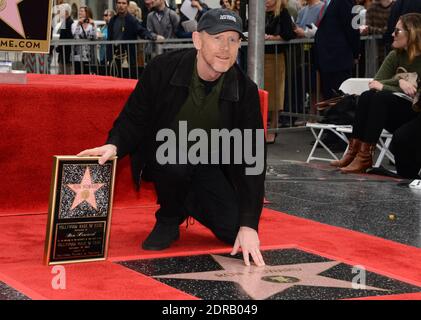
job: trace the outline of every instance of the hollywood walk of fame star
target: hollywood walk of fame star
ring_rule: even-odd
[[[92,183],[90,172],[87,166],[84,175],[80,184],[66,184],[70,189],[76,193],[71,209],[72,210],[84,201],[91,205],[97,211],[97,205],[95,197],[95,192],[106,184],[104,183]]]
[[[353,283],[347,281],[335,279],[319,275],[320,273],[333,267],[341,263],[336,261],[287,265],[266,266],[262,267],[252,266],[245,266],[243,260],[216,255],[211,255],[213,258],[224,270],[190,273],[162,275],[153,277],[156,278],[181,279],[217,281],[226,281],[238,283],[242,288],[252,299],[259,300],[266,299],[291,287],[296,285],[322,287],[342,288],[353,289]],[[366,285],[365,290],[369,290],[388,291],[383,289],[367,286]]]
[[[18,6],[19,3],[24,0],[0,0],[0,20],[2,20],[24,38],[26,38],[24,29]]]

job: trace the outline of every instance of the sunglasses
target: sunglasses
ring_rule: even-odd
[[[401,33],[404,33],[406,31],[398,28],[395,28],[394,31],[395,34],[398,35]]]

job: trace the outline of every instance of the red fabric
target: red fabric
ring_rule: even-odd
[[[105,141],[109,130],[136,84],[135,80],[120,79],[109,77],[81,75],[77,76],[28,74],[28,85],[0,85],[0,133],[0,165],[3,181],[0,185],[0,215],[21,214],[38,212],[42,213],[47,212],[50,188],[52,167],[52,156],[57,155],[74,155],[84,149],[102,145]],[[132,181],[128,157],[118,161],[114,202],[115,207],[135,206],[144,203],[154,204],[156,200],[152,183],[142,183],[142,193],[136,193]],[[260,97],[265,127],[267,120],[267,92],[260,90]]]
[[[268,111],[269,95],[268,91],[263,90],[259,89],[260,107],[262,115],[265,133],[266,136],[267,127]]]
[[[52,268],[42,265],[47,214],[22,214],[47,211],[53,155],[75,154],[83,149],[102,144],[112,123],[135,85],[135,81],[93,76],[47,76],[29,75],[29,84],[25,86],[0,85],[0,129],[0,161],[2,177],[0,196],[0,279],[33,299],[195,299],[191,296],[111,262],[121,260],[219,252],[230,252],[231,248],[217,240],[210,231],[197,223],[186,229],[182,228],[181,239],[169,249],[162,252],[148,252],[140,249],[140,244],[153,227],[156,198],[151,184],[144,184],[140,195],[135,192],[132,185],[128,160],[119,161],[111,233],[109,259],[103,262],[66,265],[67,290],[54,290],[50,284],[54,276],[51,272]],[[391,276],[397,279],[421,286],[421,250],[348,230],[329,226],[265,209],[260,224],[260,236],[263,249],[286,247],[296,247],[355,265],[364,265],[368,270]],[[401,299],[421,299],[421,294],[394,296]]]
[[[28,85],[0,85],[0,126],[1,130],[0,141],[0,164],[2,179],[0,194],[0,214],[18,214],[30,212],[47,212],[51,178],[53,155],[74,155],[84,149],[102,145],[113,123],[136,84],[135,80],[119,79],[110,77],[88,76],[38,75],[28,74]],[[137,205],[146,199],[148,203],[153,203],[153,190],[150,184],[144,184],[144,192],[137,194],[133,188],[128,158],[118,162],[116,182],[115,206]]]
[[[181,226],[181,237],[171,248],[160,252],[142,251],[139,246],[153,226],[155,206],[145,206],[131,209],[116,209],[113,213],[109,253],[109,260],[101,262],[65,265],[67,278],[66,290],[54,290],[51,285],[53,277],[52,268],[42,265],[47,215],[39,215],[0,217],[0,280],[12,286],[33,299],[193,299],[193,297],[114,263],[113,261],[211,253],[228,253],[232,248],[215,239],[211,232],[197,222],[186,229]],[[317,254],[353,265],[363,265],[368,270],[419,286],[421,286],[421,249],[404,245],[352,231],[326,225],[265,209],[260,224],[260,233],[262,249],[269,249],[291,247]],[[392,296],[396,299],[421,299],[421,293]],[[386,300],[392,298],[385,295]]]

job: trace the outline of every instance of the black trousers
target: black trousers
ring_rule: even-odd
[[[212,231],[218,239],[230,244],[234,244],[239,228],[239,212],[237,199],[233,189],[218,165],[178,165],[156,165],[152,171],[160,207],[156,214],[157,221],[164,223],[180,224],[189,216],[194,218]]]
[[[372,144],[377,143],[383,129],[387,130],[391,133],[393,133],[404,124],[416,118],[417,114],[412,108],[412,103],[405,99],[399,97],[388,91],[380,91],[370,90],[365,92],[360,96],[356,110],[355,119],[353,125],[353,131],[352,136],[361,140],[364,142]]]
[[[82,61],[84,62],[75,61],[74,64],[74,74],[90,74],[90,70],[91,71],[89,66],[89,62]]]
[[[395,157],[396,167],[398,175],[410,179],[419,179],[419,174],[421,167],[421,113],[416,118],[411,121],[406,123],[396,130],[393,136],[391,146],[391,150]]]
[[[333,72],[324,72],[320,71],[321,91],[322,89],[323,99],[326,100],[335,97],[334,93],[337,92],[342,83],[346,80],[352,77],[352,70],[343,70],[345,71]]]

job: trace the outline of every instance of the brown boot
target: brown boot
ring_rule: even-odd
[[[347,166],[340,169],[342,173],[364,173],[367,169],[372,167],[373,159],[374,152],[376,147],[376,144],[371,144],[363,142],[362,143],[358,152],[354,160]]]
[[[347,152],[343,155],[342,159],[333,161],[330,162],[330,165],[336,167],[340,168],[348,166],[354,159],[355,158],[357,154],[361,144],[361,140],[355,138],[351,138],[349,142],[348,148]]]

